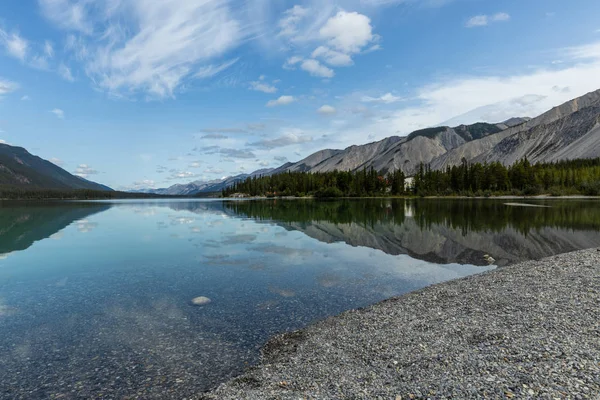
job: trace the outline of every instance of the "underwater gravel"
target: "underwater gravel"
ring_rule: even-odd
[[[200,398],[209,399],[475,399],[487,398],[600,399],[600,248],[564,254],[537,261],[529,261],[482,274],[433,286],[359,310],[348,311],[299,331],[278,336],[269,341],[263,350],[261,364]]]

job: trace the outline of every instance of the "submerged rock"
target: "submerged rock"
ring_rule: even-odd
[[[197,297],[191,300],[191,304],[197,306],[201,306],[206,305],[212,302],[213,301],[209,298],[204,296],[199,296],[201,297]]]

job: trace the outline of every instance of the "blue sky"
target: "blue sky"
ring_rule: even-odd
[[[533,116],[572,98],[600,88],[600,2],[593,0],[564,1],[550,0],[168,0],[3,0],[0,4],[0,141],[24,147],[72,172],[117,188],[163,187],[198,180],[209,180],[298,160],[321,148],[341,148],[444,123],[498,122],[513,116]]]

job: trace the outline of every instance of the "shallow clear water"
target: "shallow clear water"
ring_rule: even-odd
[[[500,265],[582,248],[600,246],[598,202],[552,202],[550,208],[520,208],[499,202],[374,200],[326,202],[279,201],[177,201],[58,203],[0,203],[0,398],[94,398],[98,397],[185,398],[215,386],[258,360],[259,349],[271,335],[303,327],[314,321],[435,283],[489,270],[484,254],[493,256]],[[195,296],[208,296],[213,302],[200,308],[189,303]]]

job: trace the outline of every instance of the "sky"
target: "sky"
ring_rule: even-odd
[[[22,147],[76,174],[121,190],[166,187],[178,183],[213,180],[299,160],[318,150],[362,144],[436,125],[502,121],[515,116],[535,116],[553,107],[600,87],[600,2],[594,0],[121,0],[1,0],[0,5],[0,142]]]

